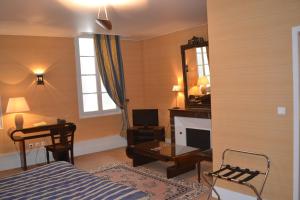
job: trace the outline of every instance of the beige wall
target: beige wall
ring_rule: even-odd
[[[132,125],[131,119],[132,121],[132,116],[131,112],[132,108],[143,108],[144,106],[144,78],[143,71],[144,73],[143,64],[143,55],[142,42],[138,41],[139,42],[129,41],[122,41],[121,46],[122,44],[122,54],[124,66],[124,74],[125,74],[127,98],[130,100],[128,104],[129,112],[129,118]]]
[[[214,155],[214,168],[216,169],[219,164],[221,153],[227,147],[231,148],[249,150],[264,153],[271,157],[271,173],[266,187],[265,198],[275,200],[285,200],[292,199],[292,162],[293,153],[292,130],[292,81],[291,28],[300,24],[300,0],[254,0],[250,1],[230,0],[226,1],[210,0],[208,4],[208,28],[210,48],[210,59],[212,79],[212,119]],[[287,110],[286,116],[278,116],[276,110],[278,105],[286,106]],[[234,187],[220,183],[221,186],[240,192],[240,188]],[[248,165],[253,164],[248,161],[243,161]]]
[[[0,153],[12,152],[16,150],[14,145],[7,136],[7,130],[14,125],[13,118],[14,114],[5,114],[8,98],[16,96],[25,96],[32,111],[24,114],[25,122],[25,126],[30,126],[34,123],[44,121],[51,123],[55,122],[56,118],[64,118],[77,124],[76,141],[91,139],[115,134],[119,133],[121,124],[120,115],[83,119],[79,119],[77,100],[76,69],[75,64],[75,52],[73,38],[34,37],[20,36],[0,36],[0,95],[2,98],[2,108],[4,116],[4,129],[0,130],[0,149]],[[131,120],[131,108],[160,108],[160,121],[162,125],[166,126],[168,138],[170,133],[169,124],[169,114],[168,109],[176,105],[174,95],[171,91],[172,86],[178,82],[182,85],[182,71],[180,49],[180,45],[184,44],[194,36],[200,36],[207,39],[207,25],[174,33],[159,37],[139,42],[131,41],[121,41],[126,83],[126,89],[127,95],[130,100],[129,105],[129,116]],[[34,81],[35,77],[32,70],[42,67],[46,69],[45,78],[46,82],[45,86],[37,86]],[[181,92],[178,97],[180,106],[184,107],[183,96]]]
[[[169,116],[169,109],[175,106],[175,98],[173,92],[171,91],[173,85],[179,83],[183,88],[182,79],[182,64],[180,50],[180,46],[187,43],[188,40],[195,36],[202,37],[207,40],[207,25],[203,25],[196,28],[185,30],[143,41],[143,54],[144,76],[144,86],[145,106],[149,108],[158,108],[160,112],[159,115],[160,124],[165,126],[167,131],[167,137],[170,137]],[[183,93],[179,93],[178,98],[179,107],[184,107],[184,97]]]
[[[0,130],[0,153],[3,153],[16,151],[12,141],[8,138],[7,133],[8,128],[14,126],[13,114],[5,114],[7,103],[9,97],[25,96],[32,111],[24,114],[25,122],[25,126],[30,126],[34,123],[44,121],[51,123],[55,122],[56,118],[64,118],[77,124],[76,141],[91,139],[120,133],[121,119],[120,115],[83,119],[79,119],[77,99],[76,71],[74,42],[73,38],[30,37],[16,36],[0,36],[0,95],[2,98],[2,109],[4,116],[4,129]],[[130,106],[136,105],[143,106],[143,85],[140,84],[142,78],[141,44],[138,42],[122,41],[122,46],[127,93],[130,100]],[[35,85],[35,77],[32,71],[41,67],[46,69],[45,78],[46,83],[44,87]]]

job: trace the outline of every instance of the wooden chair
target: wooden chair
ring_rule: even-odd
[[[50,163],[49,156],[49,151],[52,152],[54,160],[57,161],[61,161],[61,160],[70,162],[70,160],[73,165],[74,163],[74,155],[73,148],[74,138],[74,134],[76,129],[76,125],[72,123],[66,123],[64,124],[60,124],[50,130],[51,135],[52,145],[45,146],[46,149],[47,163]],[[70,151],[70,156],[69,154]]]

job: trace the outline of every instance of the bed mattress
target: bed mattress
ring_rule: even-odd
[[[34,200],[51,199],[71,199],[90,200],[94,199],[113,200],[135,200],[148,199],[147,194],[134,188],[108,180],[103,177],[98,177],[84,171],[74,168],[74,166],[66,162],[56,162],[28,171],[23,172],[19,174],[5,178],[0,179],[0,199],[5,200],[30,199]]]

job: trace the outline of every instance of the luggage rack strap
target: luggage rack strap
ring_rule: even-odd
[[[217,177],[223,179],[227,179],[225,180],[237,182],[241,184],[245,183],[251,180],[260,174],[261,174],[261,172],[256,170],[257,171],[251,171],[249,168],[243,169],[239,167],[235,167],[228,165],[223,166],[221,169],[214,172],[208,173],[209,176]],[[241,178],[243,179],[237,179],[240,177],[245,175],[247,175],[248,176]],[[232,176],[233,175],[235,176]]]

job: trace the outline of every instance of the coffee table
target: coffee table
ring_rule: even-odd
[[[199,154],[202,150],[197,148],[168,143],[160,141],[155,140],[149,142],[141,143],[133,146],[133,165],[134,167],[142,165],[151,162],[159,160],[162,161],[174,161],[174,165],[167,168],[167,178],[171,178],[189,171],[195,169],[195,165],[199,160]]]

